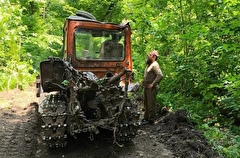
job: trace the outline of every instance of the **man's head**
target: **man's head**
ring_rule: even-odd
[[[156,58],[159,56],[157,51],[155,50],[154,50],[150,52],[152,55],[156,56]]]
[[[112,38],[112,41],[120,41],[121,37],[121,34],[111,34]]]
[[[148,58],[146,64],[150,64],[155,61],[157,60],[158,56],[159,56],[157,51],[155,50],[151,51],[148,55]]]

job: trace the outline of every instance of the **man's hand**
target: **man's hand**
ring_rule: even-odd
[[[148,88],[151,89],[153,86],[153,84],[148,84]]]

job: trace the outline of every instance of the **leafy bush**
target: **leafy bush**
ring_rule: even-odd
[[[210,126],[207,124],[203,124],[200,128],[205,131],[205,136],[213,146],[220,154],[225,155],[227,158],[231,158],[240,157],[240,137],[239,133],[240,131],[240,127],[235,127],[234,131],[238,131],[238,135],[234,134],[231,130],[225,128],[221,128],[212,126]],[[217,124],[214,126],[218,126]]]

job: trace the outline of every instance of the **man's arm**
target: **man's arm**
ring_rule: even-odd
[[[158,63],[157,63],[153,66],[153,70],[156,75],[156,77],[153,82],[152,85],[155,86],[162,80],[163,76],[163,74]]]

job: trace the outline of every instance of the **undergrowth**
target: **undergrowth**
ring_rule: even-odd
[[[189,113],[188,117],[191,122],[195,122],[197,126],[196,127],[204,132],[205,137],[216,151],[222,156],[228,158],[235,158],[240,157],[240,127],[232,123],[234,122],[229,122],[229,119],[225,118],[219,114],[219,111],[215,108],[208,109],[206,105],[205,105],[200,101],[193,98],[182,98],[182,96],[177,94],[173,95],[171,93],[167,94],[158,94],[158,102],[163,106],[167,106],[173,110],[182,109],[186,109]]]

